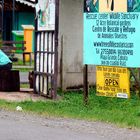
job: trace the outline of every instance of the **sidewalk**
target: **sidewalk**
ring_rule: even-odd
[[[28,84],[29,83],[28,76],[29,72],[22,72],[18,73],[20,74],[20,83],[23,84]]]
[[[21,88],[19,92],[4,92],[0,91],[0,99],[8,101],[14,101],[18,102],[30,100],[29,101],[31,100],[32,101],[38,101],[42,100],[45,101],[46,99],[46,98],[33,93],[33,89],[31,89]]]
[[[14,70],[14,68],[17,69],[25,69],[23,68],[28,69],[33,69],[34,67],[35,66],[25,65],[14,65],[12,66]]]

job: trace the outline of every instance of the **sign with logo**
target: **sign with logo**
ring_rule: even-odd
[[[140,58],[139,51],[140,53],[139,41],[140,27],[139,29],[140,21],[140,12],[139,14],[140,8],[140,1],[136,0],[85,0],[84,9],[84,50],[83,54],[84,58],[83,63],[86,64],[90,64],[108,66],[132,67],[140,67],[140,62],[138,61]]]
[[[102,96],[116,97],[121,98],[130,98],[130,86],[129,82],[130,74],[129,70],[127,68],[115,67],[99,66],[97,66],[96,69],[96,78],[97,76],[96,81],[97,95]]]

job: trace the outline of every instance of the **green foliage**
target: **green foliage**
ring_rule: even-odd
[[[17,62],[13,62],[13,65],[17,66],[21,66],[19,65],[23,66],[24,64],[23,65],[23,60],[22,59],[18,59],[18,61]],[[27,67],[29,64],[30,66],[30,62],[26,62]],[[32,59],[32,67],[34,65],[34,61]],[[22,55],[22,54],[21,53],[21,55]]]
[[[29,84],[23,83],[21,85],[20,83],[20,88],[29,88]]]
[[[68,92],[64,94],[63,95],[62,99],[55,101],[50,100],[33,102],[32,100],[18,103],[14,102],[8,102],[1,100],[0,101],[0,108],[13,109],[15,110],[16,106],[21,106],[25,112],[30,112],[40,114],[46,116],[50,116],[68,118],[74,118],[78,119],[91,120],[91,121],[96,120],[106,122],[113,123],[119,126],[124,127],[140,128],[140,100],[135,96],[134,96],[130,99],[120,99],[116,98],[100,97],[95,95],[95,89],[91,89],[93,90],[90,90],[89,101],[87,105],[83,105],[83,99],[82,92],[76,93],[78,92]]]
[[[21,72],[27,72],[35,70],[32,68],[11,68],[14,70],[19,70]]]

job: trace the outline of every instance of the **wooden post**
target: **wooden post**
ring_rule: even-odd
[[[4,38],[3,31],[4,33],[3,29],[4,31],[4,0],[2,0],[2,27],[1,31],[2,29],[1,33],[2,41]]]
[[[13,26],[12,24],[12,29],[15,30],[15,0],[13,0],[13,6],[12,15],[13,13],[12,18],[12,22]]]
[[[88,101],[88,65],[85,65],[83,71],[83,80],[84,86],[83,84],[84,90],[83,96],[84,104],[87,105]]]
[[[54,90],[53,100],[54,99],[58,98],[57,97],[57,83],[58,69],[58,41],[59,27],[59,0],[55,0],[55,6],[56,4],[55,13],[55,62],[54,71],[55,69],[54,74],[54,78],[53,76],[54,80],[53,83],[54,81],[54,86],[53,84],[54,88],[53,90]]]

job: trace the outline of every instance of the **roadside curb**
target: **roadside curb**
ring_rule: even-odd
[[[12,67],[13,69],[15,68],[19,69],[18,68],[20,69],[21,68],[33,69],[35,67],[33,66],[20,65],[16,65],[18,66],[13,65]]]

